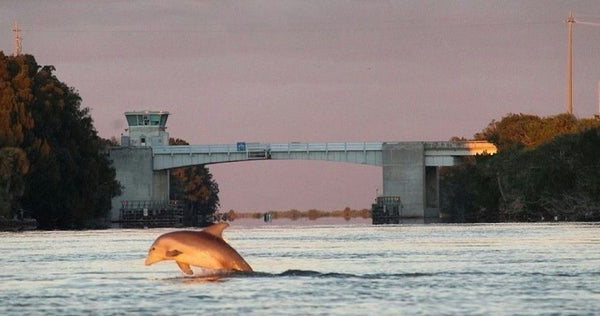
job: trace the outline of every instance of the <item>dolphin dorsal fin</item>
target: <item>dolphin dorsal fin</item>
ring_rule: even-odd
[[[214,236],[223,239],[222,234],[223,230],[229,226],[229,224],[224,222],[220,222],[222,223],[217,223],[203,229],[202,232],[204,232]]]

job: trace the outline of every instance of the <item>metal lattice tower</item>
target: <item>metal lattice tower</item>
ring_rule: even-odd
[[[22,36],[21,38],[19,31],[18,24],[15,20],[13,31],[14,37],[14,56],[17,56],[21,54],[22,46]]]

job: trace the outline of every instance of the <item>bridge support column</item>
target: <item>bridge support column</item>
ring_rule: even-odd
[[[412,142],[410,143],[384,143],[382,149],[383,177],[383,196],[400,196],[401,201],[403,208],[401,214],[402,217],[416,218],[425,218],[425,165],[424,144],[420,142]]]
[[[439,167],[435,166],[425,166],[425,202],[426,200],[425,209],[425,218],[439,218],[440,201],[439,178]]]
[[[121,201],[169,201],[169,174],[167,170],[153,171],[153,159],[151,147],[116,147],[109,150],[109,156],[116,171],[116,180],[119,181],[123,189],[122,195],[112,199],[110,221],[118,221],[121,207]]]

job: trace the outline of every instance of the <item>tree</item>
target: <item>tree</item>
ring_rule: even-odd
[[[509,113],[499,121],[494,120],[481,132],[474,135],[474,138],[478,140],[486,140],[495,144],[499,150],[503,150],[513,146],[528,148],[533,148],[541,144],[549,141],[557,135],[582,131],[596,126],[600,126],[600,120],[577,120],[573,115],[567,114],[560,114],[555,116],[545,117],[540,117],[528,114],[517,114]]]
[[[565,220],[600,220],[600,120],[578,120],[572,115],[563,114],[551,117],[541,118],[532,115],[510,114],[498,122],[494,121],[475,138],[493,141],[499,148],[497,155],[486,157],[476,156],[469,164],[449,169],[442,174],[441,193],[443,208],[453,221],[535,221],[559,218]]]
[[[182,168],[177,168],[170,171],[171,190],[170,194],[172,200],[179,200],[184,201],[186,208],[186,222],[194,226],[201,226],[205,225],[211,216],[218,211],[219,203],[219,199],[218,195],[219,191],[218,184],[213,180],[212,175],[204,165]],[[170,145],[189,145],[185,140],[171,138],[169,141]]]
[[[499,220],[498,206],[500,201],[501,196],[495,172],[490,163],[493,156],[486,154],[468,158],[463,165],[455,167],[447,167],[441,168],[440,173],[441,186],[440,187],[441,210],[449,222],[494,222]]]
[[[10,218],[15,205],[13,205],[15,198],[21,197],[24,192],[24,185],[23,176],[29,171],[29,163],[25,153],[21,148],[15,147],[2,147],[0,151],[0,217]]]
[[[37,65],[30,65],[32,57],[25,55],[26,56],[7,57],[0,50],[0,147],[20,147],[23,143],[25,132],[33,127],[34,123],[31,113],[26,105],[34,98],[31,91],[31,85],[32,77],[37,70]]]
[[[33,118],[25,106],[32,98],[30,86],[31,80],[32,68],[26,66],[24,62],[27,56],[7,57],[0,51],[0,202],[0,216],[10,217],[15,205],[16,199],[24,194],[24,175],[29,171],[29,162],[25,153],[21,148],[24,140],[25,132],[33,127]]]
[[[74,89],[59,81],[53,74],[54,66],[39,66],[32,55],[21,55],[13,57],[7,57],[0,53],[0,142],[1,148],[18,147],[26,154],[26,160],[3,160],[17,162],[22,166],[28,166],[27,171],[11,174],[11,187],[20,174],[23,181],[23,193],[20,199],[21,205],[32,213],[37,220],[40,228],[50,229],[57,228],[83,228],[94,218],[105,217],[110,209],[110,199],[120,193],[120,187],[115,178],[115,171],[110,166],[110,162],[104,152],[102,141],[98,136],[88,109],[81,107],[81,98]]]

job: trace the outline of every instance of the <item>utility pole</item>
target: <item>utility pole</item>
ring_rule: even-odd
[[[14,56],[17,56],[21,54],[22,44],[22,38],[19,33],[18,23],[15,20],[14,25],[13,31],[14,37]]]
[[[566,100],[567,114],[572,114],[572,94],[573,90],[572,73],[572,26],[576,22],[571,11],[566,21],[568,28],[568,33],[567,56],[567,77]]]

